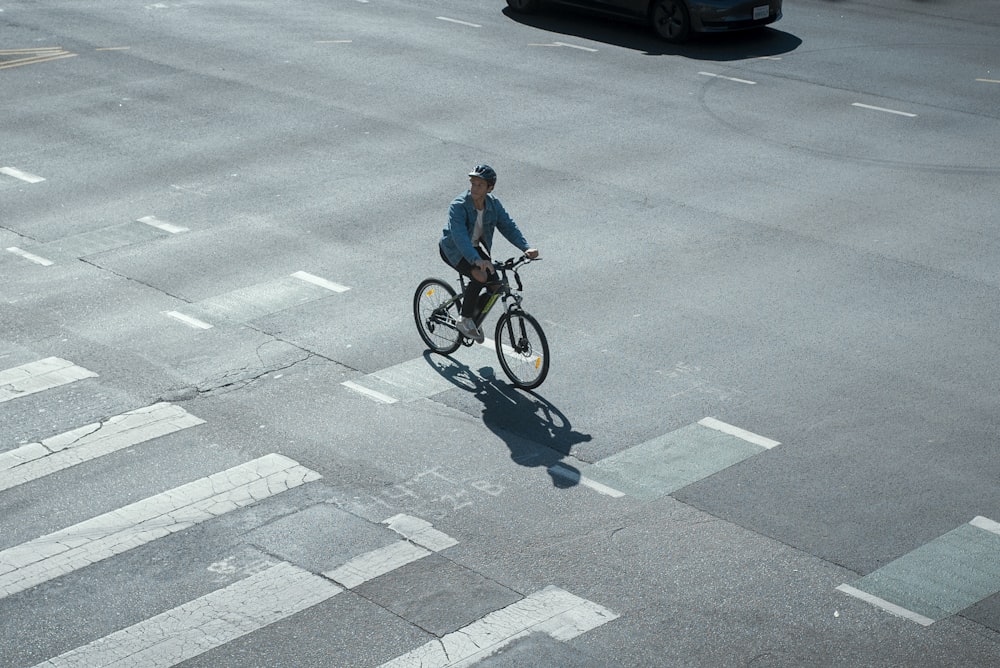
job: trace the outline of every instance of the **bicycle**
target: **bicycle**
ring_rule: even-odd
[[[522,309],[523,286],[518,269],[534,260],[522,255],[519,259],[511,258],[504,262],[493,262],[498,278],[488,283],[486,291],[480,296],[475,321],[478,328],[499,299],[505,303],[505,312],[500,316],[496,325],[493,345],[502,369],[516,387],[526,390],[537,388],[545,379],[549,369],[549,349],[547,340],[537,320]],[[461,312],[462,300],[467,278],[460,274],[459,281],[461,289],[458,295],[448,282],[435,278],[428,278],[421,282],[414,295],[413,309],[417,328],[421,337],[431,350],[442,355],[450,355],[462,345],[471,346],[475,341],[460,334],[456,326]],[[512,288],[508,279],[508,272],[512,273],[516,282],[516,289]]]

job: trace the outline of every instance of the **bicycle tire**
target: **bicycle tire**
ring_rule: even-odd
[[[454,325],[460,315],[460,300],[455,300],[456,292],[452,287],[443,281],[431,278],[423,281],[418,287],[414,295],[413,308],[417,330],[423,340],[432,351],[444,355],[454,353],[461,345],[462,337]]]
[[[508,311],[499,318],[495,331],[495,346],[499,362],[504,372],[516,387],[526,390],[537,388],[546,378],[550,366],[549,349],[547,340],[537,320],[523,311]]]

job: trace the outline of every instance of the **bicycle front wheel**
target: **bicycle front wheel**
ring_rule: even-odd
[[[435,352],[446,355],[453,353],[461,344],[461,337],[455,325],[459,317],[460,300],[456,299],[456,293],[450,285],[438,279],[426,279],[419,286],[414,294],[413,308],[417,329],[424,342]]]
[[[546,338],[538,322],[525,312],[515,311],[503,314],[498,321],[495,332],[495,343],[498,360],[505,373],[517,388],[528,390],[536,388],[544,381],[549,369],[549,350]]]

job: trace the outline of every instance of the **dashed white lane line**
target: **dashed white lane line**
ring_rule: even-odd
[[[54,264],[52,261],[40,256],[16,247],[9,247],[5,249],[11,253],[42,266],[50,266]]]
[[[166,221],[161,220],[153,216],[147,216],[137,219],[137,222],[143,223],[172,234],[176,234],[189,231],[189,228],[175,225]]]
[[[762,447],[768,449],[778,446],[780,442],[761,436],[726,423],[711,417],[705,417],[697,423],[699,424],[736,437]]]
[[[351,390],[375,400],[381,403],[389,404],[396,403],[397,399],[391,396],[363,386],[351,381],[346,381],[341,384]]]
[[[995,79],[981,78],[977,78],[976,81],[978,82],[987,83],[1000,84],[1000,80]]]
[[[39,664],[35,668],[93,668],[99,666],[128,666],[151,668],[173,666],[318,604],[340,593],[343,589],[323,578],[286,562],[282,562],[224,588],[211,593],[156,616]]]
[[[475,28],[481,28],[481,25],[456,19],[451,18],[442,16],[438,16],[437,19],[448,22]]]
[[[1000,523],[978,515],[972,520],[929,542],[849,584],[841,584],[837,589],[891,613],[925,626],[959,613],[982,600],[997,594],[1000,586]]]
[[[704,76],[726,80],[749,85],[756,85],[757,82],[749,80],[738,78],[721,75],[719,74],[701,71],[702,72],[697,73]]]
[[[0,599],[211,519],[319,478],[319,474],[282,455],[271,454],[150,497],[67,528],[0,552]]]
[[[893,114],[912,118],[917,117],[917,114],[881,107],[869,105],[861,103],[852,103],[852,106],[859,108]]]
[[[297,271],[290,275],[293,277],[303,281],[339,293],[347,292],[350,288],[322,278],[303,271]]]
[[[97,377],[98,374],[58,357],[50,357],[6,370],[0,371],[0,403],[87,378]]]
[[[841,584],[836,589],[844,593],[864,601],[897,616],[917,623],[923,626],[928,626],[934,623],[934,620],[914,612],[895,604],[846,584]]]
[[[193,328],[206,330],[214,327],[210,324],[191,316],[186,315],[177,311],[164,311],[163,314],[179,321]]]
[[[434,640],[406,654],[383,664],[380,668],[439,668],[469,666],[487,657],[519,638],[538,632],[545,633],[560,641],[567,641],[617,618],[617,614],[601,606],[552,585],[517,602],[491,613],[459,630]]]
[[[563,464],[559,463],[549,466],[549,472],[553,475],[559,476],[576,484],[582,485],[607,496],[614,498],[620,498],[626,496],[623,492],[584,476],[578,472]]]
[[[343,293],[351,288],[303,271],[297,271],[278,279],[252,285],[202,300],[185,306],[184,310],[193,312],[195,316],[179,311],[164,311],[163,314],[198,329],[209,329],[213,327],[212,322],[236,323],[249,321],[330,296],[330,292]]]
[[[117,451],[139,443],[204,423],[204,421],[173,404],[162,402],[143,408],[133,410],[98,423],[91,424],[33,443],[0,454],[0,491],[5,490]]]
[[[1000,535],[1000,523],[981,516],[978,516],[969,522],[971,525],[998,535]]]
[[[598,52],[598,49],[587,47],[580,45],[573,44],[556,41],[551,43],[531,43],[527,46],[544,47],[562,47],[585,51],[594,53]]]
[[[588,478],[630,497],[652,499],[667,495],[774,447],[779,443],[709,417],[621,451],[590,464],[579,463],[579,473],[570,469],[566,478],[572,480],[579,476],[579,484],[592,487],[585,482]],[[560,474],[558,469],[552,473]]]
[[[45,178],[11,167],[0,167],[0,173],[32,184],[42,182],[46,180]]]

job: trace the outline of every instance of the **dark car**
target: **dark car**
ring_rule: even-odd
[[[618,17],[641,20],[650,24],[659,36],[668,41],[678,43],[685,41],[692,32],[716,32],[751,29],[767,25],[780,19],[782,15],[782,0],[507,0],[508,6],[514,11],[526,13],[536,11],[544,4],[569,6]]]

